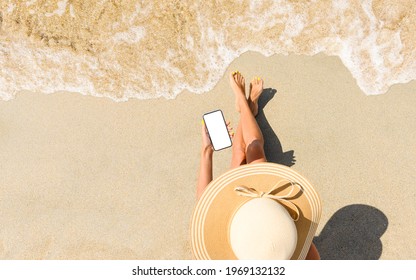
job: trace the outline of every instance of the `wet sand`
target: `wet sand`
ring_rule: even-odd
[[[189,224],[194,205],[200,145],[200,119],[203,113],[220,108],[236,128],[238,119],[234,102],[226,74],[213,90],[201,95],[183,93],[174,100],[131,100],[119,104],[109,99],[85,96],[75,93],[58,93],[50,95],[32,92],[22,92],[12,101],[0,101],[0,259],[190,259]],[[322,198],[323,208],[322,218],[315,240],[323,258],[354,259],[416,259],[416,241],[410,234],[416,230],[416,187],[416,150],[413,143],[416,138],[415,110],[416,98],[416,82],[393,86],[386,95],[365,96],[338,58],[325,56],[275,56],[268,58],[255,53],[246,53],[232,63],[227,72],[239,69],[248,79],[260,75],[265,81],[265,90],[258,119],[266,140],[266,153],[270,161],[288,165],[305,176],[316,188]],[[214,153],[214,177],[229,169],[231,154],[229,150]]]

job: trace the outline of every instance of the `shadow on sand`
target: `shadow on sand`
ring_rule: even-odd
[[[314,242],[323,260],[376,260],[380,258],[383,248],[380,238],[386,230],[388,225],[387,217],[378,209],[368,205],[358,204],[354,204],[343,207],[334,214],[325,226],[319,236],[314,238]],[[271,88],[265,88],[259,99],[259,110],[256,118],[264,138],[264,150],[266,155],[267,161],[285,165],[290,167],[294,165],[296,161],[293,150],[284,152],[280,141],[267,120],[263,110],[266,105],[275,95],[277,91]]]
[[[327,223],[319,236],[314,238],[314,242],[323,260],[374,260],[379,259],[382,253],[382,243],[380,238],[386,230],[388,225],[388,220],[384,213],[372,206],[360,204],[353,204],[342,208],[335,213]],[[264,89],[259,99],[259,110],[256,119],[263,134],[265,143],[264,146],[266,157],[268,161],[288,166],[293,166],[296,162],[293,150],[284,152],[280,141],[267,120],[263,110],[269,101],[273,98],[277,91],[271,88]]]
[[[386,230],[388,226],[388,220],[384,213],[372,206],[360,204],[354,204],[343,207],[334,214],[327,223],[319,236],[314,238],[314,242],[323,260],[375,260],[379,259],[382,253],[382,243],[380,238]]]
[[[268,162],[278,163],[289,167],[294,165],[296,160],[295,161],[294,150],[283,152],[282,146],[280,141],[267,120],[263,110],[267,103],[273,98],[277,91],[277,89],[267,88],[263,90],[258,102],[259,106],[258,110],[258,114],[256,117],[257,122],[263,134],[264,140],[265,141],[264,146],[265,154]]]

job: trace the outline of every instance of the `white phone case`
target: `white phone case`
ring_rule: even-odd
[[[232,143],[228,130],[223,114],[221,110],[218,110],[204,114],[203,118],[213,147],[215,151],[221,150],[226,148],[231,147]]]

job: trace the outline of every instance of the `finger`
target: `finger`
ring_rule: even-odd
[[[201,123],[202,131],[203,133],[207,133],[207,129],[204,121],[202,118]]]

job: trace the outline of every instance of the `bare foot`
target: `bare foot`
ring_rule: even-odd
[[[263,81],[260,77],[255,77],[250,83],[250,91],[248,99],[248,103],[251,110],[254,116],[257,116],[258,112],[258,100],[263,90]]]
[[[230,73],[230,84],[233,91],[236,97],[236,101],[235,103],[236,109],[239,113],[240,111],[240,102],[242,102],[242,98],[246,103],[245,88],[245,80],[241,73],[237,71],[238,72],[234,72]]]

